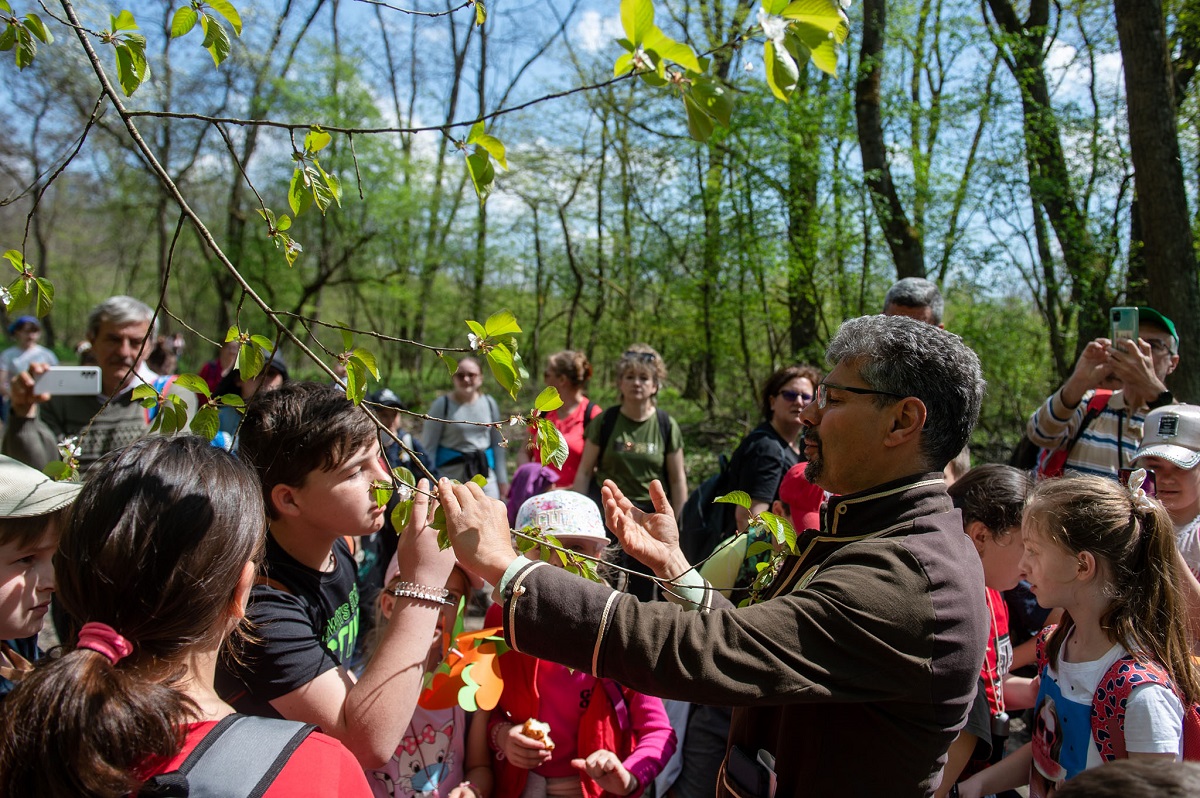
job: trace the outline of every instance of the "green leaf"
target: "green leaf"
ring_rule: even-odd
[[[124,30],[136,30],[138,26],[131,12],[127,10],[122,10],[116,17],[110,16],[111,25],[110,30],[115,33]]]
[[[171,24],[170,33],[170,38],[178,38],[183,36],[190,32],[195,26],[198,19],[198,15],[196,11],[192,6],[188,5],[178,9],[173,16]]]
[[[737,505],[749,510],[751,503],[751,497],[744,491],[733,491],[729,493],[718,497],[713,500],[713,504],[732,504]]]
[[[24,18],[26,27],[30,32],[44,43],[49,44],[53,42],[53,37],[39,17],[33,13],[29,13]]]
[[[403,532],[412,516],[413,500],[406,501],[398,501],[394,506],[391,512],[390,518],[393,528],[399,532]]]
[[[237,367],[242,379],[251,379],[256,376],[262,371],[264,364],[264,353],[258,346],[243,344],[239,350],[237,361]]]
[[[206,0],[206,4],[228,21],[233,28],[236,35],[240,36],[243,25],[240,15],[236,8],[226,0]]]
[[[698,73],[703,71],[698,59],[691,47],[668,37],[658,28],[654,27],[648,34],[643,44],[644,49],[654,52],[659,58],[668,60],[678,64],[688,70]]]
[[[35,315],[39,317],[44,317],[49,313],[53,305],[54,295],[54,285],[46,278],[35,278],[36,294]]]
[[[292,225],[292,220],[288,215],[284,214],[279,217],[277,222],[274,226],[278,232],[283,232],[289,229]]]
[[[510,311],[504,310],[490,316],[486,321],[483,328],[487,337],[494,338],[522,332],[513,314]]]
[[[62,461],[55,460],[47,463],[42,472],[47,476],[56,481],[61,481],[70,478],[74,473],[74,469],[68,464]]]
[[[292,211],[293,215],[298,215],[301,211],[301,204],[305,195],[305,188],[303,180],[303,171],[298,165],[294,171],[289,186],[287,198],[289,206]]]
[[[690,92],[697,105],[724,127],[729,128],[733,107],[733,97],[731,92],[715,81],[701,77],[693,78]]]
[[[538,396],[535,400],[534,406],[536,410],[544,413],[559,409],[564,403],[555,387],[546,387]]]
[[[544,417],[536,420],[536,441],[542,465],[548,464],[560,468],[570,453],[565,439],[554,423]]]
[[[217,398],[217,400],[220,404],[240,409],[245,407],[245,402],[239,394],[225,394]]]
[[[219,412],[217,408],[210,404],[199,409],[189,425],[192,432],[208,441],[212,441],[219,431]]]
[[[186,373],[178,376],[175,381],[176,385],[206,397],[211,397],[211,391],[206,381],[202,378],[195,374]]]
[[[641,45],[644,39],[654,27],[654,8],[651,0],[621,0],[620,13],[623,29],[627,37],[636,45]]]
[[[763,0],[762,5],[763,10],[767,13],[776,16],[781,16],[784,9],[788,6],[789,0]]]
[[[447,368],[449,373],[452,375],[457,371],[458,364],[456,359],[444,353],[439,353],[439,357]]]
[[[473,186],[481,202],[485,201],[490,194],[494,182],[495,174],[490,158],[486,150],[477,147],[474,152],[466,156],[466,163]]]
[[[489,153],[501,167],[507,171],[509,169],[506,158],[506,146],[497,138],[490,135],[482,135],[476,139],[477,145]]]
[[[689,93],[683,96],[685,107],[689,134],[695,141],[704,142],[711,137],[714,127],[712,118],[699,106]]]
[[[748,559],[764,552],[769,552],[774,550],[774,546],[770,543],[766,541],[757,541],[748,545],[746,551],[746,558]]]
[[[141,384],[134,387],[131,392],[131,398],[135,401],[140,401],[149,398],[153,398],[156,403],[159,397],[159,392],[151,385],[145,384]]]
[[[782,545],[789,551],[794,551],[796,543],[796,533],[791,524],[784,518],[768,512],[759,513],[759,519],[778,544]]]
[[[24,273],[26,268],[22,254],[19,250],[10,250],[5,251],[3,257],[10,262],[14,269],[20,273]]]
[[[394,492],[394,488],[389,482],[382,480],[375,480],[371,486],[371,493],[377,507],[385,507]]]
[[[8,0],[0,0],[0,10],[7,13],[11,13],[12,11],[11,7],[7,1]]]
[[[365,368],[377,381],[380,377],[375,356],[368,350],[360,347],[353,350],[351,354],[351,358],[360,361]]]
[[[360,404],[365,396],[367,383],[367,371],[363,364],[355,359],[350,359],[345,362],[346,372],[346,396],[356,405]]]
[[[267,352],[270,352],[274,350],[275,346],[274,342],[268,337],[261,335],[250,335],[250,341]]]
[[[486,488],[487,482],[488,482],[487,477],[481,474],[476,474],[468,481],[477,485],[481,488]]]
[[[618,77],[633,70],[633,57],[632,53],[627,52],[618,57],[614,64],[614,76]]]
[[[206,36],[202,45],[210,54],[213,59],[215,66],[219,67],[228,56],[231,49],[231,42],[224,27],[216,18],[206,15]]]
[[[482,26],[486,20],[487,15],[484,0],[475,0],[475,18],[477,26]]]
[[[353,349],[353,333],[348,329],[349,325],[345,321],[338,320],[334,323],[337,325],[342,341],[344,351],[348,352]]]
[[[128,47],[124,45],[116,45],[115,50],[116,67],[118,79],[124,93],[129,97],[139,87],[140,81],[137,77],[132,61],[132,55]]]
[[[849,34],[849,23],[837,0],[794,0],[785,7],[780,16],[799,23],[803,26],[819,30],[822,37],[832,33],[837,44],[844,43]]]
[[[304,149],[310,153],[315,153],[320,151],[330,144],[332,140],[332,136],[318,127],[312,127],[305,137],[304,142]]]
[[[516,369],[514,365],[511,351],[505,345],[498,345],[487,351],[486,358],[493,375],[509,394],[515,398],[516,393],[520,386]]]
[[[669,81],[655,73],[650,71],[639,73],[639,78],[648,85],[656,88],[660,88],[669,85]]]
[[[466,320],[466,324],[479,341],[483,341],[489,337],[485,327],[476,321],[470,320]],[[455,370],[458,368],[456,363]]]
[[[413,472],[409,469],[402,466],[392,468],[392,474],[395,480],[411,488],[415,488],[417,484],[417,480]]]
[[[327,188],[335,203],[340,207],[340,200],[342,196],[342,189],[340,181],[334,173],[327,173],[322,170],[322,177]]]
[[[479,137],[483,135],[485,130],[485,120],[478,120],[469,130],[465,143],[470,144],[475,143]]]
[[[22,277],[18,277],[8,288],[10,296],[9,300],[6,305],[6,309],[9,313],[22,309],[31,302],[32,296],[30,286],[33,280],[28,280]]]
[[[777,99],[787,102],[797,85],[799,77],[799,68],[795,60],[786,48],[779,48],[771,41],[767,41],[764,47],[764,62],[767,84]]]
[[[228,330],[224,339],[225,344],[226,343],[233,341],[240,337],[240,332],[237,326],[233,325]]]

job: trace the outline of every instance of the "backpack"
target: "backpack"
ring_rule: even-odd
[[[670,418],[667,412],[660,408],[656,408],[656,413],[663,452],[663,456],[661,480],[669,496],[669,479],[667,471],[668,448],[670,437]],[[620,408],[618,404],[603,411],[599,438],[598,443],[600,454],[598,461],[603,458],[608,443],[614,431],[618,418]],[[590,480],[588,494],[597,504],[600,508],[603,517],[603,503],[599,483],[593,474]],[[589,408],[584,412],[590,412],[590,401]]]
[[[1139,660],[1132,655],[1126,655],[1112,664],[1099,681],[1091,703],[1091,725],[1093,742],[1104,761],[1127,758],[1124,734],[1124,718],[1127,701],[1135,688],[1148,684],[1157,684],[1169,688],[1178,695],[1174,682],[1161,664],[1152,660]],[[1200,761],[1200,704],[1188,705],[1185,700],[1184,705],[1182,758],[1186,761]],[[1048,626],[1039,634],[1036,648],[1039,673],[1047,666],[1046,642],[1056,626]]]
[[[697,488],[690,493],[681,511],[679,520],[680,546],[689,563],[694,565],[709,556],[729,533],[726,506],[714,504],[714,500],[723,493],[723,484],[729,462],[725,454],[718,456],[718,472],[704,480]]]
[[[1043,450],[1039,457],[1036,475],[1038,480],[1062,476],[1064,472],[1066,463],[1071,451],[1092,421],[1101,414],[1106,407],[1114,391],[1103,389],[1096,389],[1089,401],[1083,418],[1073,437],[1062,446],[1053,450]]]
[[[159,774],[149,779],[138,793],[139,798],[260,798],[275,780],[291,756],[316,727],[301,722],[234,714],[219,721],[196,746],[177,770]]]

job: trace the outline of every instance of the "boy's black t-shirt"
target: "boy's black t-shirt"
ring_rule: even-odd
[[[253,639],[242,644],[241,665],[223,655],[216,673],[216,692],[239,712],[269,717],[281,717],[268,702],[295,690],[346,661],[354,650],[359,630],[359,599],[355,562],[345,541],[339,538],[334,545],[335,568],[327,573],[311,569],[292,558],[268,533],[262,574],[273,584],[257,584],[252,590],[247,613]]]

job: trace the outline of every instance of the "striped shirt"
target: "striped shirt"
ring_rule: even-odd
[[[1142,437],[1145,417],[1149,410],[1144,406],[1131,410],[1127,407],[1123,391],[1115,391],[1103,411],[1090,422],[1072,449],[1064,466],[1064,473],[1081,473],[1117,478],[1119,468],[1129,465]],[[1081,424],[1094,391],[1088,390],[1076,407],[1069,407],[1063,401],[1060,389],[1053,394],[1033,413],[1027,425],[1027,435],[1034,444],[1052,451],[1068,445]]]

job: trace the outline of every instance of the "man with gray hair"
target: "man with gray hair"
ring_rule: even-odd
[[[513,649],[602,676],[651,695],[735,706],[717,793],[720,798],[766,798],[788,796],[929,796],[937,786],[947,749],[964,722],[983,661],[988,625],[980,562],[947,493],[940,469],[962,449],[976,421],[984,389],[978,358],[957,336],[910,318],[875,316],[845,321],[827,350],[832,369],[803,414],[807,479],[834,494],[821,514],[821,529],[801,532],[793,554],[783,558],[761,601],[735,609],[691,570],[678,545],[678,531],[664,492],[656,482],[651,493],[657,512],[648,515],[635,509],[610,482],[604,486],[607,520],[627,550],[671,585],[669,602],[645,603],[514,554],[503,504],[486,499],[477,485],[438,484],[449,533],[460,563],[493,583],[504,606],[505,637]]]
[[[893,284],[885,296],[882,314],[890,316],[906,316],[942,328],[943,324],[944,301],[941,293],[936,284],[924,278],[906,277]]]
[[[81,470],[85,469],[106,453],[124,446],[149,433],[153,414],[131,398],[133,388],[142,383],[156,385],[158,390],[178,394],[187,403],[189,419],[196,409],[196,398],[193,393],[166,383],[143,364],[157,330],[153,309],[137,299],[126,296],[113,296],[94,308],[89,315],[86,336],[101,374],[100,394],[84,396],[56,396],[34,393],[34,380],[47,369],[37,364],[11,378],[11,417],[4,433],[3,453],[39,469],[60,457],[59,444],[77,435],[78,457]]]

